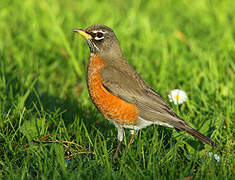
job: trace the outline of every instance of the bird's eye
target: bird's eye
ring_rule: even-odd
[[[96,36],[98,38],[102,38],[103,37],[103,33],[99,32],[98,32]]]
[[[93,31],[92,32],[93,35],[92,35],[95,40],[98,41],[102,41],[100,40],[104,39],[104,33],[106,32],[95,30]]]

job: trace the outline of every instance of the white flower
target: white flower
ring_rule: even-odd
[[[220,156],[216,154],[214,154],[214,157],[217,162],[221,161],[220,160]],[[209,152],[209,156],[212,157],[213,155],[213,153],[211,152]]]
[[[170,101],[170,102],[174,102],[174,104],[177,104],[175,105],[179,104],[179,105],[185,102],[187,98],[187,95],[186,94],[183,90],[175,89],[173,90],[172,90],[168,96]]]
[[[214,157],[217,162],[221,161],[220,160],[220,156],[216,154],[214,154]]]

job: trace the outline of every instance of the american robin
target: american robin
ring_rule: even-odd
[[[112,29],[104,25],[93,25],[85,29],[74,29],[73,31],[84,36],[88,43],[90,50],[90,55],[87,72],[87,84],[90,96],[94,104],[97,108],[104,116],[107,119],[115,125],[118,131],[118,135],[119,143],[115,152],[114,156],[116,156],[125,135],[124,128],[130,129],[132,134],[128,144],[128,147],[134,137],[135,130],[139,130],[153,124],[171,127],[187,132],[201,141],[215,147],[215,143],[210,139],[188,125],[183,119],[176,115],[166,102],[160,97],[158,93],[151,88],[138,74],[129,64],[123,55],[119,42]]]

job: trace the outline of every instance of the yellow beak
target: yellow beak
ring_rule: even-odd
[[[88,39],[92,39],[92,36],[84,31],[84,30],[79,29],[75,29],[72,31],[78,33]]]

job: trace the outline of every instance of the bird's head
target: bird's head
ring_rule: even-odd
[[[108,57],[113,57],[113,59],[116,55],[120,56],[121,55],[122,57],[122,53],[120,47],[119,42],[112,29],[104,25],[98,25],[100,24],[96,25],[93,25],[89,27],[86,29],[74,29],[73,31],[80,34],[80,35],[84,36],[88,43],[90,50],[93,55],[103,56],[103,58]]]

